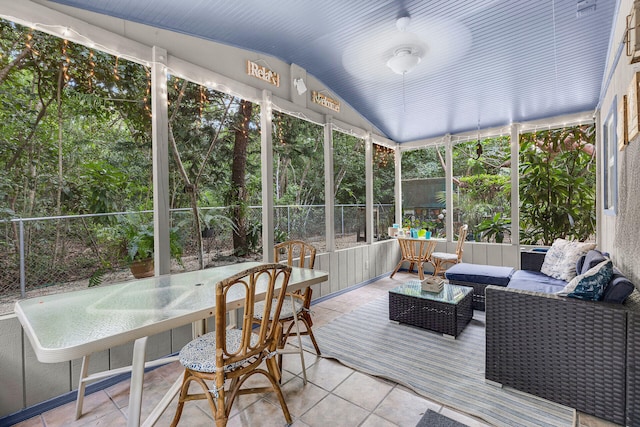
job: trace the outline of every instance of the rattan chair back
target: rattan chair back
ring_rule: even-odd
[[[315,264],[316,248],[313,246],[301,240],[290,240],[274,245],[274,258],[276,262],[286,261],[287,265],[292,266],[296,266],[302,268],[306,268],[313,269]]]

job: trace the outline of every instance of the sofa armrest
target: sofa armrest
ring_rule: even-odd
[[[640,290],[637,288],[627,299],[624,305],[629,311],[628,319],[627,338],[627,416],[625,425],[633,426],[640,425]]]
[[[563,404],[619,424],[625,424],[627,311],[623,305],[581,300],[554,295],[488,285],[485,291],[486,297],[486,379]]]

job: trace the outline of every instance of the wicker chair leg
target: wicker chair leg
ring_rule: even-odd
[[[390,278],[393,278],[394,274],[395,275],[402,265],[403,261],[401,260],[397,265],[392,273],[391,272]]]
[[[268,378],[272,385],[273,390],[276,394],[280,403],[286,421],[288,425],[292,424],[291,416],[278,381],[275,379],[274,374],[278,369],[278,368],[269,363],[269,359],[268,358],[267,363],[268,372],[260,371]]]

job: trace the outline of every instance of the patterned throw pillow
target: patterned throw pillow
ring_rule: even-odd
[[[613,273],[613,265],[611,260],[607,259],[589,270],[584,274],[577,276],[568,283],[562,291],[558,292],[558,295],[566,296],[574,298],[597,301],[601,299],[605,288],[612,277]]]
[[[552,245],[549,249],[546,254],[541,268],[541,272],[546,275],[551,277],[555,277],[560,275],[562,270],[562,262],[564,258],[564,249],[569,241],[559,238],[554,241]]]
[[[551,277],[565,281],[569,281],[576,276],[576,264],[579,258],[584,255],[590,250],[595,249],[595,243],[590,243],[569,241],[564,239],[556,239],[547,253],[542,266],[541,272]]]

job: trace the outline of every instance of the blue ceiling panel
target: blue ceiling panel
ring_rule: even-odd
[[[234,2],[218,0],[51,0],[59,3],[202,38],[274,56],[286,62],[300,65],[353,107],[390,138],[402,142],[456,133],[517,122],[592,110],[598,104],[616,5],[614,0],[597,0],[595,9],[577,16],[577,0],[350,0],[274,0],[247,0]],[[385,64],[398,48],[409,46],[423,58],[413,70],[403,75],[393,73]],[[396,18],[410,16],[410,22],[403,32],[396,27]]]

